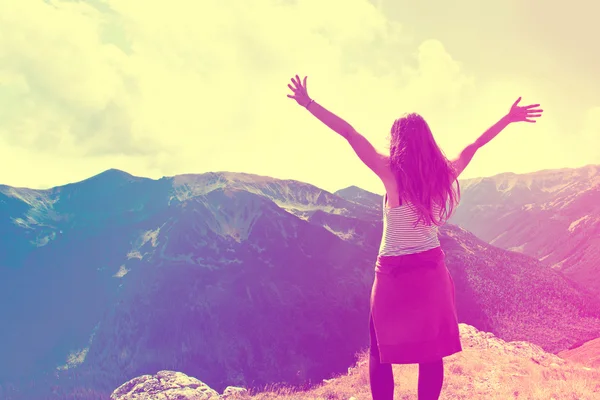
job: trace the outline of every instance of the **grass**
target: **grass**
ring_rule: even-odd
[[[533,355],[528,351],[519,352],[509,350],[496,338],[481,340],[486,334],[481,331],[476,339],[463,337],[464,351],[445,359],[445,380],[441,398],[449,400],[468,399],[500,399],[587,400],[600,399],[600,370],[562,359],[550,354],[542,355]],[[273,386],[258,390],[253,390],[227,398],[231,400],[304,400],[364,400],[371,399],[369,388],[367,353],[358,354],[357,363],[347,374],[325,381],[321,384],[308,390],[299,390],[289,387],[277,388]],[[394,372],[396,385],[395,399],[408,400],[417,399],[418,365],[395,365]]]

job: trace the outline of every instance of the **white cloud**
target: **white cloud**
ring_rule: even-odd
[[[152,151],[151,141],[136,136],[132,106],[135,102],[135,91],[130,84],[132,78],[127,72],[127,57],[121,50],[111,44],[100,42],[100,32],[105,16],[84,3],[58,3],[54,6],[40,1],[11,2],[11,7],[3,7],[0,17],[0,56],[8,62],[1,66],[3,94],[1,104],[5,111],[0,120],[0,131],[4,140],[10,145],[18,145],[54,153],[58,156],[73,153],[80,155],[110,153],[114,152],[118,144],[119,152],[132,155]]]
[[[85,178],[94,164],[98,170],[129,165],[131,173],[149,176],[212,170],[237,170],[300,179],[331,187],[331,177],[325,179],[324,168],[333,169],[340,187],[371,176],[339,139],[286,97],[288,80],[294,73],[309,75],[309,93],[318,101],[347,119],[381,148],[393,120],[404,111],[416,110],[438,118],[455,110],[461,97],[474,87],[473,79],[466,76],[438,39],[416,44],[397,23],[393,23],[366,0],[302,0],[285,2],[273,0],[202,1],[186,0],[163,2],[132,0],[111,0],[90,2],[20,0],[0,3],[0,58],[7,61],[0,64],[0,154],[16,154],[12,149],[19,147],[22,157],[54,159],[63,166],[41,178],[39,170],[20,170],[20,180],[27,182],[55,180],[55,184]],[[0,181],[11,183],[17,176],[3,174]]]

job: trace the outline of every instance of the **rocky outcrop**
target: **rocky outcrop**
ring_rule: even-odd
[[[489,332],[480,331],[475,327],[465,324],[460,324],[461,341],[464,348],[491,349],[500,356],[507,355],[513,355],[529,359],[538,364],[547,367],[561,366],[565,364],[565,360],[558,356],[544,351],[541,347],[531,343],[523,341],[515,341],[507,342]]]
[[[171,371],[161,371],[154,375],[144,375],[133,379],[122,385],[113,392],[110,398],[112,400],[215,400],[220,398],[219,393],[212,389],[207,385],[195,378],[190,377],[183,373]]]
[[[144,375],[133,379],[123,384],[112,393],[110,400],[213,400],[235,398],[248,393],[247,389],[233,386],[228,386],[221,395],[201,381],[197,379],[180,372],[170,371],[161,371],[154,375]]]
[[[222,396],[220,397],[225,398],[226,398],[234,396],[238,396],[246,394],[248,392],[247,389],[233,386],[228,386],[224,391]]]

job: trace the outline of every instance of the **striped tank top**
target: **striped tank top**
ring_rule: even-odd
[[[438,235],[438,228],[435,224],[425,225],[422,220],[414,227],[416,222],[419,218],[419,214],[410,203],[405,202],[398,207],[390,208],[386,207],[387,193],[383,201],[383,234],[378,256],[397,256],[423,252],[440,246]],[[433,212],[438,213],[440,208],[438,205],[434,205]]]

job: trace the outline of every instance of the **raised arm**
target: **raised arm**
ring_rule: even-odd
[[[288,97],[296,100],[298,104],[306,108],[314,116],[331,129],[347,140],[361,161],[384,181],[388,179],[391,172],[388,166],[388,157],[378,152],[366,138],[355,130],[349,123],[344,120],[317,103],[308,96],[306,86],[306,78],[305,76],[302,83],[297,75],[292,80],[293,86],[288,83],[288,87],[294,92],[294,95],[288,95]]]
[[[523,122],[536,123],[536,118],[541,117],[543,110],[535,108],[540,106],[536,104],[520,107],[518,105],[521,99],[520,96],[513,105],[508,113],[488,129],[474,142],[465,147],[456,159],[453,160],[452,163],[456,172],[456,179],[461,174],[470,162],[477,150],[489,142],[495,137],[511,123],[525,121]]]

